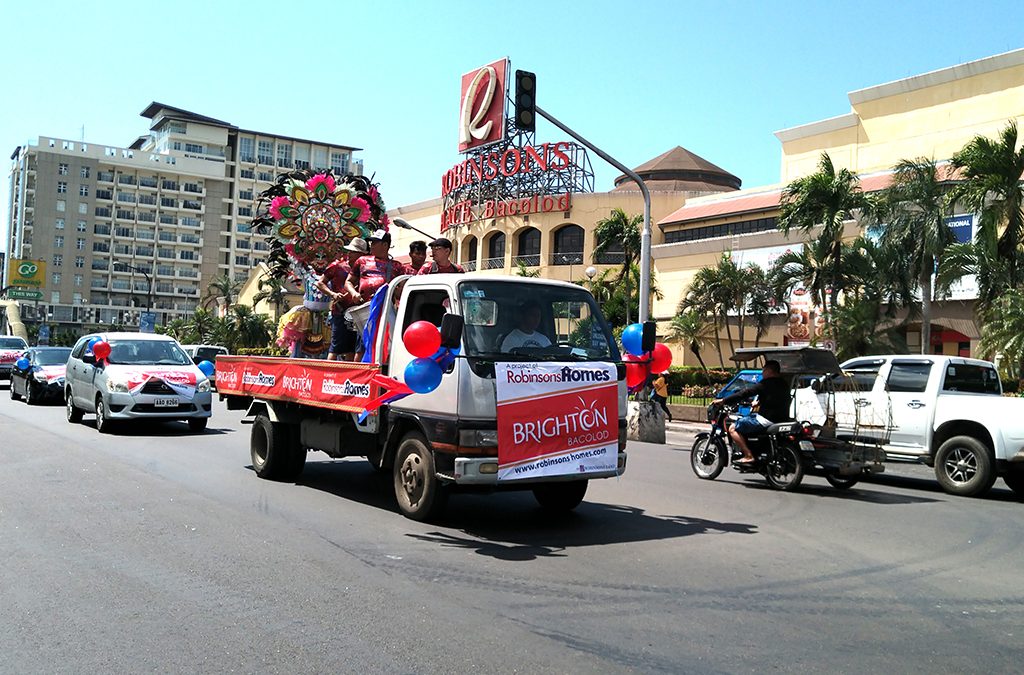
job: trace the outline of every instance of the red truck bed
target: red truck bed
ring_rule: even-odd
[[[378,396],[381,388],[373,379],[379,375],[379,364],[274,357],[218,356],[216,360],[216,387],[220,394],[299,403],[316,407],[349,412],[362,412],[370,402]]]

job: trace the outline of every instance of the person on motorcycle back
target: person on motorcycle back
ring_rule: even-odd
[[[738,419],[729,429],[730,436],[745,456],[736,463],[749,463],[755,460],[747,442],[747,437],[759,434],[771,424],[788,421],[791,402],[790,386],[781,376],[780,364],[774,360],[767,360],[762,370],[762,378],[760,382],[723,399],[714,399],[713,405],[728,404],[757,397],[759,410],[757,415],[752,415]]]

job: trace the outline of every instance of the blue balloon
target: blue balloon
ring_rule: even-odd
[[[642,323],[634,323],[626,327],[623,331],[621,341],[624,348],[628,353],[638,357],[643,355],[642,347],[643,327]]]
[[[405,384],[414,392],[423,394],[431,392],[438,387],[442,379],[443,371],[439,364],[428,358],[417,358],[408,364],[404,373]]]
[[[215,365],[211,362],[207,360],[204,360],[197,364],[201,372],[208,377],[212,377],[215,373]]]
[[[25,357],[20,357],[15,363],[16,368],[23,371],[28,369],[30,366],[30,361]]]
[[[87,345],[87,353],[92,353],[95,345],[101,341],[101,338],[97,337],[93,337]]]

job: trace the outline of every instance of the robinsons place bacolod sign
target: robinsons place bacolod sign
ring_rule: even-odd
[[[507,115],[509,62],[506,58],[462,75],[458,149],[466,157],[442,176],[442,230],[478,220],[547,212],[568,212],[571,208],[571,194],[593,191],[593,172],[584,149],[572,142],[536,143],[533,133],[518,130]]]

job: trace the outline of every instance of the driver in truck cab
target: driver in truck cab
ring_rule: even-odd
[[[778,361],[769,360],[764,363],[761,382],[722,399],[714,399],[713,405],[729,404],[758,397],[758,414],[740,418],[729,427],[728,433],[745,456],[736,463],[749,463],[755,460],[747,442],[747,437],[759,434],[771,424],[788,421],[791,402],[790,386],[781,376],[781,368]]]
[[[517,307],[517,328],[509,332],[501,342],[500,350],[506,353],[518,348],[542,348],[551,346],[551,341],[545,334],[537,331],[541,321],[541,307],[535,300],[525,300]]]

